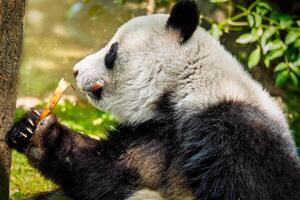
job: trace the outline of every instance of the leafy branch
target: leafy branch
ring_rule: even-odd
[[[217,23],[212,19],[202,15],[201,18],[211,24],[210,32],[214,37],[218,39],[225,33],[232,31],[238,31],[242,33],[236,40],[237,43],[242,44],[252,44],[254,48],[248,58],[248,66],[250,70],[260,64],[261,64],[268,68],[272,65],[276,78],[275,82],[276,86],[282,86],[288,83],[295,89],[299,90],[300,76],[300,20],[294,16],[288,15],[280,12],[272,7],[272,5],[265,1],[257,0],[247,7],[240,5],[233,5],[232,0],[209,0],[213,3],[227,3],[227,17],[224,21]],[[233,8],[236,8],[240,11],[236,14],[232,15]]]

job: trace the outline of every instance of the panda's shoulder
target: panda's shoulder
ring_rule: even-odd
[[[253,148],[268,148],[268,145],[280,144],[284,145],[285,143],[282,134],[287,131],[286,127],[275,121],[257,107],[241,102],[225,102],[212,106],[211,106],[203,111],[196,112],[186,116],[181,121],[178,126],[179,133],[188,141],[198,140],[210,138],[210,142],[227,144],[232,146],[234,148],[238,148],[246,151],[253,150]]]

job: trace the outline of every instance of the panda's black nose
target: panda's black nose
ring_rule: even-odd
[[[78,70],[74,70],[73,73],[74,78],[76,78],[78,75]]]

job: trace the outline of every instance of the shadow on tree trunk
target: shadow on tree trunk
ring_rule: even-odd
[[[0,172],[1,182],[6,183],[10,182],[9,181],[9,174],[7,172],[6,166],[4,166],[1,162],[0,165]],[[8,184],[1,184],[0,193],[4,194],[2,195],[4,196],[8,196],[9,186]]]

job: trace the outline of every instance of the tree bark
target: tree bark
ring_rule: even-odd
[[[16,102],[16,86],[18,78],[19,64],[22,49],[23,31],[23,20],[25,9],[25,0],[0,0],[0,199],[5,200],[9,199],[9,179],[10,171],[11,153],[5,142],[5,136],[13,122]]]

